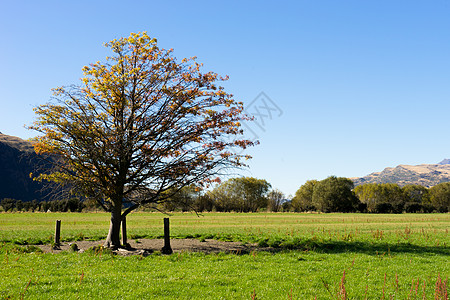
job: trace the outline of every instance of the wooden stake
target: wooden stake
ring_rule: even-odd
[[[60,243],[60,236],[61,224],[61,220],[56,220],[55,230],[54,243],[54,248],[59,249]]]
[[[173,251],[170,245],[170,231],[169,222],[169,218],[164,218],[164,246],[161,251],[162,254],[172,254],[173,252]]]

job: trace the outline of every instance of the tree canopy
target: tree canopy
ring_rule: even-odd
[[[319,210],[323,212],[349,212],[356,211],[359,201],[353,192],[353,183],[349,178],[331,176],[321,181],[320,181],[314,186],[314,190],[312,198],[312,204]]]
[[[266,196],[271,186],[266,180],[249,177],[242,177],[238,178],[231,178],[214,189],[209,196],[213,198],[217,209],[221,211],[226,211],[255,212],[259,209],[267,208],[268,200]]]
[[[292,199],[291,204],[293,210],[296,211],[303,211],[314,210],[315,208],[312,203],[312,199],[314,190],[314,188],[318,182],[317,180],[309,180],[304,184],[296,191],[295,195]]]
[[[381,184],[373,183],[357,186],[354,191],[361,202],[367,205],[367,210],[370,212],[391,212],[402,213],[405,203],[408,201],[409,197],[415,195],[415,200],[422,189],[420,187],[412,186],[407,186],[402,189],[399,185],[392,183],[383,183]]]
[[[114,54],[103,63],[97,62],[83,68],[82,84],[55,88],[53,101],[35,108],[37,119],[31,128],[41,133],[35,146],[36,152],[49,154],[59,157],[52,173],[41,174],[39,178],[67,186],[73,192],[95,200],[106,210],[111,212],[111,224],[106,246],[119,247],[120,222],[132,210],[144,204],[164,202],[170,195],[164,191],[180,189],[192,184],[200,188],[218,180],[217,175],[227,168],[245,166],[243,160],[250,157],[239,154],[241,150],[255,144],[251,141],[244,139],[240,121],[249,119],[243,112],[243,105],[216,83],[228,79],[212,72],[202,72],[202,66],[195,58],[183,59],[180,63],[172,54],[172,50],[159,49],[156,39],[150,37],[144,32],[131,35],[105,44]],[[125,204],[128,208],[122,213]]]
[[[441,183],[429,189],[431,203],[438,211],[442,212],[446,212],[450,211],[450,182],[445,182],[447,183]]]

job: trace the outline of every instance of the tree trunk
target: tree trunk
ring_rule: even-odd
[[[105,242],[104,246],[112,249],[116,249],[120,247],[121,246],[120,239],[121,216],[121,205],[115,205],[112,210],[111,212],[111,216],[109,232]]]

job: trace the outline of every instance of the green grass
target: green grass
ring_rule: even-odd
[[[106,236],[108,227],[108,214],[79,214],[24,214],[0,214],[0,240],[4,241],[0,249],[0,299],[70,299],[252,299],[252,292],[260,299],[338,299],[338,292],[345,290],[347,299],[425,299],[435,299],[438,277],[446,281],[450,274],[450,238],[449,234],[450,214],[414,214],[392,215],[344,214],[246,214],[208,213],[201,217],[191,214],[176,214],[170,217],[172,237],[213,237],[219,239],[252,242],[277,247],[278,252],[252,252],[244,255],[222,254],[176,253],[168,257],[157,253],[144,257],[120,257],[107,254],[82,253],[44,254],[37,252],[34,247],[16,245],[48,240],[53,233],[55,219],[62,220],[62,239],[91,238],[95,239]],[[129,237],[157,237],[162,235],[162,214],[150,213],[134,213],[128,219]]]
[[[200,216],[190,213],[179,213],[171,216],[171,235],[175,238],[208,236],[220,239],[242,241],[257,241],[264,238],[286,238],[295,237],[323,239],[334,239],[347,241],[358,240],[401,242],[419,242],[424,246],[433,246],[448,242],[449,238],[448,232],[450,221],[450,214],[404,214],[400,215],[352,214],[304,214],[272,213],[250,214],[228,213],[206,213]],[[53,235],[55,220],[62,220],[62,239],[70,241],[82,238],[96,240],[106,237],[109,226],[109,215],[104,213],[19,213],[17,214],[0,214],[0,241],[7,242],[16,242],[20,244],[31,244],[48,243]],[[162,237],[163,232],[162,219],[168,216],[158,213],[133,213],[127,219],[128,235],[133,238],[149,238]]]

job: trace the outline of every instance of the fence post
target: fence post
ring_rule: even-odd
[[[123,217],[122,224],[122,244],[124,247],[129,248],[130,246],[127,242],[127,236],[126,221],[126,217]]]
[[[60,234],[61,224],[61,220],[56,220],[55,230],[54,243],[54,249],[61,249],[59,248],[60,244]]]
[[[169,222],[169,218],[164,218],[164,246],[161,251],[162,254],[171,254],[173,253],[172,249],[170,245],[170,233]]]

